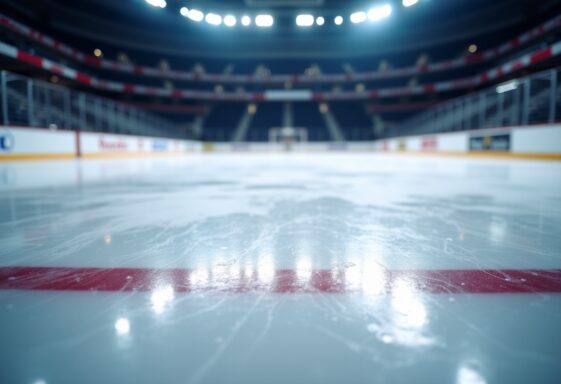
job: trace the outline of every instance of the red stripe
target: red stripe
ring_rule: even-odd
[[[43,59],[40,57],[26,53],[26,52],[18,50],[17,53],[17,59],[19,60],[38,67],[42,68],[43,66]]]
[[[98,58],[94,56],[86,55],[85,57],[84,55],[83,62],[85,63],[92,66],[100,66],[101,64],[101,59]]]
[[[91,85],[92,83],[92,79],[90,76],[83,73],[77,72],[76,75],[76,80],[82,83],[87,85]]]
[[[303,277],[298,270],[286,269],[278,270],[266,281],[259,277],[259,270],[247,273],[240,272],[235,276],[224,271],[207,271],[204,280],[197,276],[197,271],[187,269],[95,268],[39,267],[2,267],[0,271],[0,289],[72,291],[149,291],[163,285],[170,286],[177,292],[211,291],[228,292],[243,292],[260,291],[274,293],[350,293],[362,291],[352,279],[353,269],[327,270],[315,270]],[[363,279],[381,288],[378,292],[388,294],[397,285],[407,284],[411,288],[422,292],[463,294],[464,293],[561,293],[561,268],[551,270],[413,270],[381,271],[374,276],[364,275]]]
[[[403,103],[391,104],[374,104],[369,106],[368,111],[373,113],[378,112],[404,111],[415,110],[429,108],[438,104],[438,101],[431,101],[429,102]]]
[[[325,98],[324,97],[322,93],[314,92],[312,95],[312,101],[321,101]]]
[[[552,52],[551,48],[546,48],[544,49],[539,51],[531,55],[530,60],[532,64],[545,60],[551,57],[552,57]]]
[[[465,56],[465,58],[466,62],[470,64],[482,62],[484,58],[482,53],[475,53]]]
[[[511,70],[510,72],[516,71],[520,69],[524,68],[525,65],[523,61],[519,60],[517,61],[512,63],[511,66]]]
[[[435,85],[433,84],[427,84],[426,86],[425,84],[423,88],[425,93],[434,93],[435,89]]]
[[[53,64],[50,69],[51,72],[56,74],[60,75],[64,74],[64,70],[63,67],[57,64]]]
[[[129,105],[143,109],[162,112],[172,112],[190,114],[204,114],[208,112],[208,108],[204,106],[192,105],[172,105],[156,103],[136,103],[127,103]]]

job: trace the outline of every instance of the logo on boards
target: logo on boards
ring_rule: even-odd
[[[165,141],[159,141],[157,140],[153,142],[152,146],[152,150],[155,151],[167,151],[168,147],[168,143]]]
[[[128,147],[127,142],[121,139],[108,139],[102,136],[99,139],[99,148],[104,151],[127,151]]]
[[[504,151],[510,151],[511,147],[511,139],[510,134],[499,134],[495,135],[473,136],[469,138],[469,149],[472,151],[495,151],[499,152]]]
[[[3,152],[11,152],[13,149],[15,145],[15,141],[14,137],[12,133],[8,131],[0,131],[0,151]]]

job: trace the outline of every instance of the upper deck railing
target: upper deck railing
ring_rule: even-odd
[[[174,124],[164,119],[131,106],[108,99],[77,91],[53,84],[5,71],[0,71],[0,122],[5,126],[22,126],[58,129],[66,129],[112,133],[129,134],[175,138],[186,138],[187,133],[181,130]]]
[[[499,127],[552,123],[561,120],[561,88],[559,82],[560,68],[556,68],[509,81],[438,105],[410,119],[383,134],[388,137],[396,136],[444,132]]]

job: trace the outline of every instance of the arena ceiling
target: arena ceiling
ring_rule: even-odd
[[[166,9],[156,9],[147,5],[144,0],[3,0],[0,9],[27,21],[39,29],[74,42],[85,41],[151,53],[221,58],[284,59],[291,58],[341,58],[385,54],[408,51],[418,52],[427,50],[461,46],[472,41],[493,41],[498,43],[560,12],[560,0],[421,0],[415,7],[403,8],[400,0],[234,0],[229,1],[207,0],[168,0]],[[178,13],[182,6],[201,8],[207,12],[240,14],[266,12],[274,16],[275,24],[270,28],[226,28],[191,22]],[[388,2],[392,4],[394,11],[389,19],[381,23],[358,25],[346,22],[342,25],[334,25],[331,21],[337,15],[349,16],[353,11]],[[298,28],[294,22],[296,15],[303,12],[324,16],[327,22],[322,26],[314,26],[306,29]]]

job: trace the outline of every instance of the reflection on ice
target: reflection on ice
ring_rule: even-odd
[[[391,300],[391,304],[394,315],[396,326],[402,329],[418,329],[423,327],[427,322],[427,312],[419,294],[414,287],[412,282],[405,279],[399,279],[393,282]]]
[[[391,333],[396,343],[411,346],[427,346],[434,345],[437,341],[432,337],[427,335],[428,313],[421,294],[415,287],[415,282],[404,279],[397,279],[392,282],[391,301],[392,316]]]
[[[157,288],[151,293],[150,301],[152,306],[153,311],[157,314],[162,314],[172,302],[175,296],[174,288],[170,285],[165,285]]]
[[[191,286],[193,290],[203,289],[208,286],[209,280],[209,272],[207,268],[203,266],[201,266],[194,269],[190,272],[189,279]]]
[[[458,372],[457,377],[456,384],[487,384],[487,382],[480,372],[473,364],[469,363],[465,363],[460,366]]]
[[[252,264],[251,263],[247,263],[244,268],[244,279],[247,280],[251,281],[254,277],[254,268]]]
[[[363,267],[362,272],[362,292],[366,295],[375,295],[383,293],[385,289],[386,283],[386,275],[385,271],[379,264],[374,261],[366,261]]]
[[[310,259],[306,256],[302,257],[297,261],[296,272],[298,279],[299,283],[304,285],[308,283],[312,275],[312,263]]]
[[[220,261],[213,266],[211,270],[211,274],[213,282],[218,285],[222,289],[226,289],[231,288],[233,282],[239,282],[241,277],[241,272],[239,263],[235,261],[227,261],[223,259],[219,259]]]
[[[387,282],[387,277],[385,269],[374,260],[367,260],[360,264],[354,264],[344,270],[344,279],[346,291],[353,292],[362,293],[369,296],[381,294],[385,293]]]
[[[345,283],[346,289],[353,292],[357,292],[361,290],[362,282],[362,273],[361,269],[353,265],[352,267],[346,269],[344,274],[345,278]]]
[[[120,317],[115,321],[114,326],[116,337],[116,344],[118,348],[123,350],[131,348],[133,339],[132,340],[130,320],[125,317]]]
[[[119,318],[115,323],[114,328],[115,326],[116,334],[120,336],[129,334],[130,330],[130,323],[128,319],[124,318]]]
[[[275,267],[273,259],[270,255],[266,254],[261,257],[258,262],[258,278],[260,283],[266,285],[270,285],[273,281],[275,277]]]
[[[507,224],[505,220],[501,217],[493,216],[490,223],[489,228],[490,239],[494,242],[497,243],[503,242],[507,232]]]
[[[386,287],[389,291],[389,306],[390,310],[388,313],[386,301],[381,299],[373,302],[366,295],[364,298],[370,305],[370,313],[376,317],[376,321],[367,325],[367,329],[370,333],[374,333],[379,340],[386,344],[397,344],[412,347],[427,347],[436,344],[436,339],[429,334],[429,316],[427,308],[423,301],[422,293],[416,287],[417,282],[407,279],[398,277],[392,280],[388,281]]]

